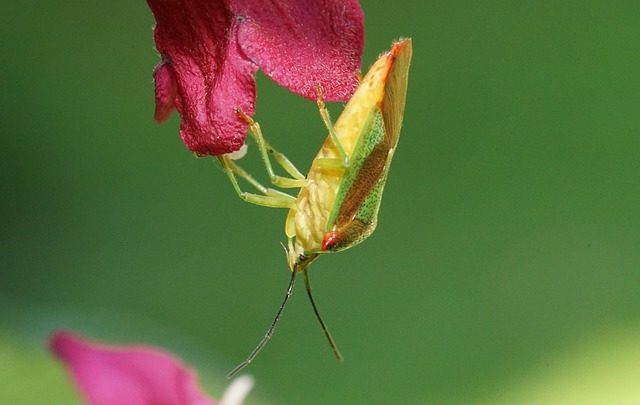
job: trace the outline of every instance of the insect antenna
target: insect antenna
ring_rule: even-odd
[[[308,271],[305,267],[304,272],[304,279],[307,293],[313,308],[315,314],[333,351],[336,357],[339,361],[343,361],[344,359],[330,333],[326,325],[322,319],[314,301],[311,291],[311,287],[308,274]]]
[[[245,361],[240,364],[227,374],[227,378],[231,378],[244,368],[249,365],[270,339],[274,332],[277,323],[282,314],[284,308],[288,300],[292,293],[297,272],[293,270],[290,281],[283,301],[273,321],[264,337],[256,347],[250,354]]]

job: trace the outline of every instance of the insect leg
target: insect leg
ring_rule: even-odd
[[[273,334],[277,323],[279,319],[288,300],[292,293],[297,272],[292,270],[291,278],[283,301],[273,321],[264,337],[256,347],[249,355],[246,360],[232,370],[227,376],[227,378],[231,378],[241,370],[250,364],[252,361],[265,345],[269,341]]]
[[[272,183],[277,186],[285,188],[299,188],[304,186],[305,177],[289,160],[285,155],[277,151],[265,140],[258,123],[238,108],[235,113],[248,124],[250,132],[256,141],[269,176]],[[290,174],[293,178],[282,177],[275,174],[268,155],[269,153],[273,155],[276,160],[283,168],[286,172]]]
[[[283,192],[265,187],[257,181],[248,173],[227,156],[223,155],[217,157],[231,181],[234,188],[239,197],[244,201],[258,205],[276,208],[291,208],[295,202],[295,198]],[[234,174],[237,174],[251,184],[264,195],[255,194],[242,191]]]
[[[343,361],[344,359],[330,333],[326,325],[322,319],[317,308],[311,292],[311,288],[309,279],[308,275],[308,271],[305,267],[304,272],[304,277],[306,289],[309,298],[313,308],[315,314],[334,353],[336,357],[339,361]]]
[[[317,102],[318,108],[322,119],[325,125],[328,130],[331,137],[343,160],[343,166],[348,167],[349,163],[349,159],[340,142],[336,134],[328,111],[323,101],[323,93],[321,88],[318,84],[316,87],[317,97],[318,95]]]
[[[338,158],[316,158],[313,162],[314,165],[325,170],[332,170],[336,171],[340,170],[344,171],[345,167],[343,160]]]
[[[263,138],[260,132],[265,147],[267,151],[273,155],[276,160],[284,170],[288,173],[296,180],[305,180],[305,177],[285,155],[278,151],[274,148]],[[294,187],[300,187],[305,183],[301,183]]]

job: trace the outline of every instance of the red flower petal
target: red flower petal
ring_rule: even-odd
[[[246,0],[146,0],[157,21],[154,33],[157,49],[164,59],[154,73],[156,84],[156,121],[161,122],[167,119],[175,106],[182,118],[180,134],[187,147],[196,153],[218,155],[238,150],[242,145],[246,136],[247,124],[233,112],[238,106],[250,117],[255,109],[255,72],[260,67],[278,83],[310,99],[315,99],[315,85],[321,85],[327,100],[347,100],[358,85],[355,72],[359,68],[363,42],[363,18],[361,10],[356,0],[278,0],[261,2]]]
[[[50,341],[51,349],[70,369],[72,376],[90,405],[216,405],[213,401],[203,394],[198,387],[195,373],[168,354],[159,350],[147,347],[120,347],[106,346],[90,343],[68,332],[57,332]]]
[[[263,3],[250,0],[238,0],[231,3],[231,8],[236,15],[242,16],[245,20],[239,27],[238,40],[244,52],[259,66],[261,70],[279,84],[311,100],[316,100],[317,96],[315,85],[321,85],[326,101],[347,101],[358,86],[356,73],[360,68],[362,51],[364,44],[364,17],[358,2],[354,0],[272,0],[267,8]]]
[[[248,125],[234,114],[234,108],[241,107],[249,116],[254,113],[255,91],[254,76],[257,66],[241,53],[236,41],[237,21],[221,1],[193,0],[189,1],[165,0],[148,0],[148,4],[155,16],[157,23],[154,31],[157,50],[166,62],[162,66],[169,65],[177,83],[177,94],[175,105],[182,118],[180,134],[184,143],[190,150],[203,154],[219,155],[237,150],[242,146]],[[155,118],[163,118],[162,112],[166,111],[163,95],[165,83],[156,81],[157,113]],[[155,78],[166,79],[165,66]]]

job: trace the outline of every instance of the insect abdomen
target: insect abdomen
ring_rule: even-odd
[[[301,190],[293,208],[289,212],[286,225],[286,232],[288,237],[295,237],[296,244],[300,245],[303,251],[309,253],[320,251],[326,228],[327,222],[334,204],[336,192],[338,188],[339,180],[340,176],[332,175],[325,175],[323,176],[309,176],[306,185]]]

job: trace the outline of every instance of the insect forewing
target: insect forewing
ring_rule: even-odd
[[[408,82],[408,74],[412,53],[412,44],[410,38],[394,44],[391,52],[395,60],[386,81],[383,99],[381,109],[384,119],[387,140],[391,148],[395,148],[397,144],[403,120]]]
[[[324,251],[339,251],[355,245],[368,237],[375,229],[378,211],[392,156],[398,141],[404,113],[408,74],[411,56],[411,40],[407,39],[395,44],[390,52],[384,54],[377,60],[348,104],[356,104],[360,109],[355,118],[350,117],[348,107],[335,125],[338,129],[344,118],[349,118],[357,138],[351,157],[349,166],[345,169],[327,225],[323,247]],[[369,108],[364,115],[363,108]]]

